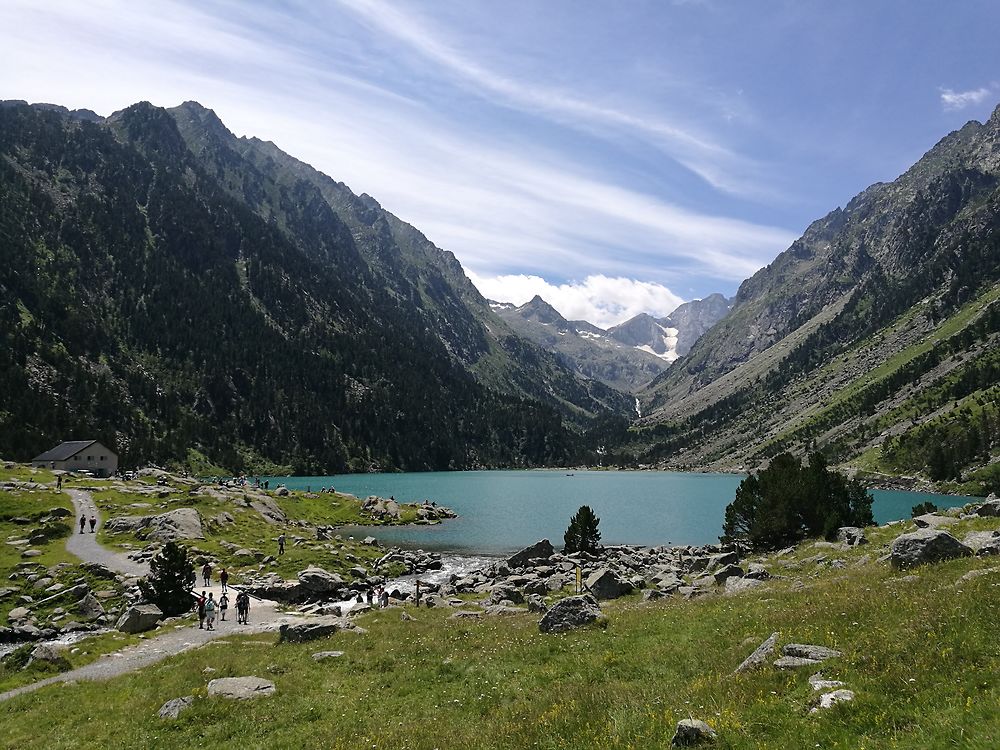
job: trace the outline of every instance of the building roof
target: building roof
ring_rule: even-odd
[[[72,441],[64,442],[54,448],[35,457],[32,461],[62,461],[68,459],[97,442],[96,440],[88,440],[84,441]]]

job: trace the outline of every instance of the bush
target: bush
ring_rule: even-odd
[[[601,534],[598,528],[600,520],[589,506],[585,505],[579,508],[576,514],[572,517],[568,528],[564,535],[564,552],[568,553],[580,551],[589,552],[599,551]]]
[[[932,501],[926,501],[913,506],[911,507],[911,517],[916,517],[928,513],[932,513],[938,511],[938,507]]]
[[[805,466],[792,454],[784,453],[775,457],[767,468],[757,474],[750,474],[738,487],[734,501],[726,507],[722,542],[745,541],[755,550],[770,550],[783,548],[811,536],[833,537],[840,526],[865,526],[874,524],[871,508],[872,497],[860,482],[850,480],[828,469],[824,458],[819,454],[813,454]]]
[[[160,553],[150,560],[150,576],[139,581],[139,586],[143,596],[148,601],[157,605],[166,616],[174,616],[182,614],[190,610],[192,605],[192,588],[196,580],[196,573],[188,555],[188,549],[171,541],[166,543]]]

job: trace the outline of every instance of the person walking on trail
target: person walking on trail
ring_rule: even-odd
[[[223,594],[226,594],[228,590],[228,585],[229,575],[226,569],[222,568],[219,574],[219,578],[221,585]]]
[[[206,604],[207,602],[204,590],[201,595],[197,600],[197,610],[199,622],[199,629],[203,629],[206,616]]]
[[[372,587],[368,587],[366,594],[366,601],[369,606],[373,605],[374,596],[374,592]]]
[[[214,594],[210,591],[205,606],[205,629],[210,630],[215,630],[214,626],[217,608],[217,604],[214,599]]]
[[[248,624],[249,600],[249,595],[245,592],[240,591],[237,596],[236,602],[238,623],[244,624]]]
[[[227,612],[229,602],[227,594],[223,593],[220,598],[219,603],[220,621],[225,621],[226,612]]]
[[[90,532],[94,534],[97,522],[96,516],[92,515],[89,520]]]
[[[212,569],[210,563],[206,562],[202,569],[203,585],[207,587],[211,585],[211,581]]]
[[[82,535],[85,531],[86,519],[86,515],[82,514],[80,518],[80,532]]]
[[[285,542],[285,534],[283,533],[277,537],[279,555],[284,554]]]
[[[418,578],[415,585],[415,604],[418,609],[420,605],[421,593],[421,582]]]
[[[62,475],[60,474],[61,475],[57,475],[57,490],[61,491],[62,485]]]

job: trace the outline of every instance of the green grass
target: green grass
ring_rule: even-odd
[[[264,564],[263,570],[291,578],[309,565],[316,565],[351,579],[350,568],[360,564],[370,564],[383,555],[384,550],[349,540],[317,541],[313,533],[296,525],[293,521],[302,520],[319,525],[372,524],[372,520],[361,514],[359,501],[348,496],[327,494],[311,497],[307,493],[293,492],[286,497],[271,496],[291,520],[289,524],[273,524],[266,520],[253,508],[202,494],[192,495],[164,486],[161,490],[167,497],[144,497],[112,489],[96,491],[93,496],[100,509],[110,517],[125,515],[151,515],[182,507],[196,508],[201,515],[206,539],[192,540],[186,544],[196,551],[195,558],[200,559],[199,551],[215,557],[238,582],[247,575],[261,572],[257,561],[234,555],[225,543],[276,557],[275,561]],[[125,550],[145,547],[149,541],[131,534],[112,534],[102,529],[98,535],[99,541],[109,547]],[[286,553],[278,556],[276,539],[280,533],[286,534]],[[416,518],[416,509],[411,506],[402,506],[403,521]],[[235,518],[232,524],[218,523],[214,519],[225,511]],[[131,507],[138,502],[149,507]],[[296,537],[304,540],[297,543]]]
[[[84,666],[95,661],[105,654],[112,653],[139,642],[142,637],[113,631],[91,636],[69,646],[62,653],[66,661],[58,666],[42,662],[36,662],[25,668],[17,669],[0,660],[0,693],[47,678],[57,674]],[[30,643],[22,647],[30,650],[36,644]]]
[[[191,748],[234,744],[243,748],[666,748],[679,718],[704,718],[720,732],[719,748],[994,748],[1000,745],[1000,722],[994,709],[1000,699],[1000,650],[995,637],[995,600],[1000,574],[992,573],[956,586],[963,573],[996,561],[966,558],[915,570],[916,581],[873,560],[904,527],[871,531],[872,544],[848,551],[805,543],[792,555],[769,561],[770,569],[784,578],[743,596],[644,603],[632,598],[606,604],[609,625],[560,635],[540,635],[536,616],[524,615],[476,622],[448,620],[449,610],[409,610],[416,620],[402,622],[396,610],[374,612],[360,620],[367,634],[340,633],[326,640],[300,645],[275,645],[273,636],[252,636],[182,654],[137,674],[104,683],[48,688],[0,705],[6,740],[11,747]],[[769,670],[732,677],[732,669],[775,629],[785,641],[813,642],[844,651],[823,670],[827,678],[844,680],[857,694],[855,702],[815,715],[808,714],[815,696],[806,681],[811,670],[792,673]],[[273,679],[278,691],[275,697],[235,703],[204,697],[210,678],[248,674]],[[198,697],[193,708],[176,721],[160,721],[155,713],[166,700],[190,693]],[[346,651],[344,658],[316,664],[310,653],[331,648]],[[998,526],[994,518],[959,523],[955,533]],[[833,558],[843,559],[846,568],[829,567]]]
[[[0,491],[0,567],[0,571],[5,577],[21,562],[33,562],[48,566],[63,562],[72,562],[77,560],[65,550],[65,538],[72,532],[73,516],[46,524],[39,521],[47,515],[49,510],[57,507],[72,509],[72,505],[67,495],[45,487],[34,490]],[[46,535],[45,541],[18,547],[7,543],[11,541],[27,539],[38,531]],[[20,554],[29,548],[43,552],[39,557],[25,558]]]

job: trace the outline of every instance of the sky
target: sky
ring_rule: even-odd
[[[943,136],[971,119],[985,120],[1000,101],[1000,4],[991,0],[858,0],[566,0],[304,1],[0,0],[0,97],[91,109],[104,116],[143,99],[164,107],[193,99],[214,110],[235,134],[261,137],[365,194],[456,255],[477,287],[490,299],[522,304],[538,293],[567,317],[607,327],[641,312],[664,316],[682,302],[717,292],[732,296],[741,282],[782,252],[811,223],[876,181],[892,181]]]

